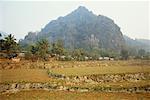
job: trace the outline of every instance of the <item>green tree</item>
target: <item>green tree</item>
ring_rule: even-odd
[[[81,61],[85,60],[85,57],[87,54],[84,49],[80,48],[79,49],[75,49],[72,53],[72,56],[77,60]]]
[[[44,39],[42,40],[37,42],[36,47],[35,47],[31,50],[34,50],[32,52],[36,54],[41,58],[45,60],[47,60],[47,55],[49,52],[49,48],[50,46],[48,40]],[[36,51],[37,51],[37,52],[36,53]]]
[[[139,58],[143,58],[144,57],[146,53],[144,49],[140,49],[139,51],[138,49],[138,55],[141,57]]]
[[[84,55],[85,55],[85,54],[84,50],[80,48],[81,49],[75,49],[72,54],[74,57],[80,57]]]
[[[38,58],[38,57],[36,53],[38,52],[38,47],[37,49],[36,45],[28,45],[27,51],[29,51],[25,53],[25,59],[29,60],[30,58],[32,61],[36,61]]]
[[[100,49],[98,48],[94,48],[94,47],[89,51],[88,52],[88,56],[92,57],[93,60],[98,59],[100,55]]]
[[[9,35],[6,37],[5,36],[3,47],[4,45],[4,48],[8,54],[14,52],[16,52],[18,48],[18,45],[14,36],[14,35],[11,34]]]
[[[2,39],[0,39],[0,51],[1,51],[5,50],[4,45],[4,40]]]
[[[137,49],[133,48],[129,48],[128,51],[129,49],[129,54],[132,58],[133,57],[137,56],[137,52],[138,54]]]
[[[103,57],[108,57],[109,56],[109,52],[105,49],[101,49],[100,51],[100,55]]]
[[[121,51],[121,56],[123,60],[127,60],[129,55],[128,50],[124,49],[123,49]]]
[[[29,46],[28,48],[28,52],[26,54],[26,59],[32,59],[32,61],[35,61],[39,59],[42,60],[48,60],[47,57],[48,59],[49,49],[50,46],[48,40],[44,39],[43,39],[39,41],[35,44]]]
[[[31,50],[30,50],[32,54],[37,54],[35,53],[39,50],[38,49],[36,46],[32,45],[31,48]]]
[[[65,49],[64,50],[64,45],[62,40],[58,40],[54,43],[52,43],[52,49],[51,50],[52,54],[64,55]]]
[[[116,52],[111,50],[109,52],[109,57],[116,58],[120,55]]]

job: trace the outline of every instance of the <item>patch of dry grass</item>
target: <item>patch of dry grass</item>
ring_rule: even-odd
[[[33,90],[31,91],[22,91],[17,93],[11,94],[1,94],[0,97],[2,100],[15,100],[13,99],[18,100],[149,100],[150,98],[150,94],[146,93],[137,94],[133,93],[132,94],[128,93],[106,93],[92,92],[86,93],[76,92],[60,91],[49,91],[37,90]]]
[[[1,75],[0,79],[1,77],[0,81],[1,83],[4,82],[19,82],[23,81],[28,82],[46,82],[51,80],[48,76],[46,70],[38,69],[10,69],[8,70],[0,70],[0,77]]]
[[[116,61],[52,61],[46,62],[46,64],[48,67],[55,66],[71,67],[102,67],[113,66],[111,67],[117,66],[115,67],[120,66],[144,66],[142,67],[150,66],[150,60],[128,60],[126,61],[120,60]]]
[[[130,73],[145,72],[150,72],[150,66],[144,66],[146,67],[140,66],[97,66],[95,67],[82,67],[66,68],[58,68],[52,69],[50,70],[54,73],[68,75],[80,75],[78,76],[82,75],[80,76],[84,75],[99,74],[110,74],[125,73]]]

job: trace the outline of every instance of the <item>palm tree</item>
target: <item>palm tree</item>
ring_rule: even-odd
[[[7,53],[11,53],[12,52],[16,49],[17,45],[16,40],[14,37],[15,36],[11,34],[9,35],[6,37],[5,36],[4,43],[4,47]]]

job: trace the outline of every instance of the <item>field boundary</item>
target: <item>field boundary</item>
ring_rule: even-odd
[[[117,92],[132,93],[150,93],[150,85],[141,86],[137,87],[121,87],[117,88],[111,87],[104,87],[103,85],[103,87],[83,88],[75,86],[69,86],[71,87],[67,86],[69,87],[54,84],[44,83],[10,83],[8,84],[0,84],[0,92],[1,94],[6,93],[10,93],[8,92],[13,93],[18,92],[22,90],[42,90],[53,91],[51,90],[56,91],[72,91],[85,92],[89,92],[93,91],[98,92]]]

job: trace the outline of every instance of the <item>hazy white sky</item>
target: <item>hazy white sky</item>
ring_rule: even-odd
[[[78,8],[78,6],[84,6],[95,14],[98,15],[104,15],[114,20],[117,25],[121,27],[121,29],[122,33],[129,36],[133,38],[139,38],[150,39],[149,24],[149,2],[147,1],[90,1],[83,1],[59,1],[39,2],[35,2],[31,1],[25,2],[12,1],[14,2],[7,1],[4,2],[0,1],[0,31],[4,31],[5,32],[14,34],[17,39],[24,38],[25,35],[30,31],[40,31],[45,25],[51,21],[51,20],[56,19],[60,16],[64,16],[71,12],[72,11]]]

